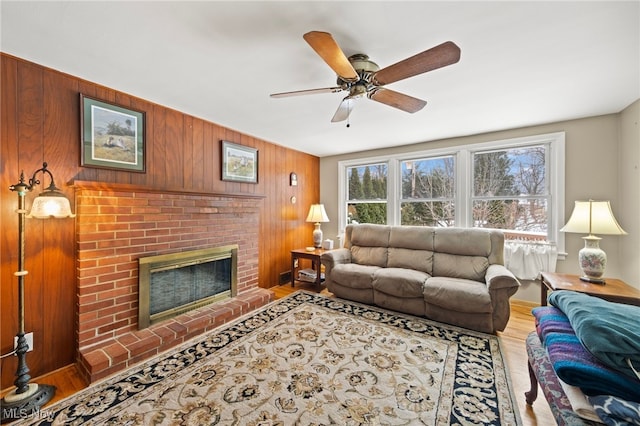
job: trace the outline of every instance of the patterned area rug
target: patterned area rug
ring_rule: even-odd
[[[39,417],[19,424],[92,425],[446,425],[521,425],[497,337],[325,296],[299,291],[154,359],[108,379],[44,410]]]

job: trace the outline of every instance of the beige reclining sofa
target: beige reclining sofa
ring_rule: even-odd
[[[471,228],[444,228],[413,226],[391,226],[367,224],[348,225],[345,231],[344,247],[323,253],[320,259],[325,268],[325,277],[328,290],[338,297],[415,315],[479,331],[491,333],[504,330],[510,315],[509,299],[517,290],[520,284],[513,274],[504,267],[504,236],[500,231]]]

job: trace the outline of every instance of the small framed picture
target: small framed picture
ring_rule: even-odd
[[[258,183],[258,149],[237,144],[225,140],[221,141],[222,151],[222,181],[230,181],[250,183]]]
[[[89,97],[81,94],[80,98],[81,108],[81,166],[121,170],[145,173],[145,113]]]

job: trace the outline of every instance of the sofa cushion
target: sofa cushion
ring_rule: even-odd
[[[426,273],[431,274],[433,270],[433,251],[389,247],[388,252],[388,256],[387,267],[411,269],[418,270]]]
[[[387,250],[389,243],[390,226],[386,226],[370,224],[362,224],[355,227],[350,227],[349,232],[350,238],[348,247],[351,249],[352,257],[352,262],[362,265],[372,265],[382,267],[387,267]]]
[[[402,298],[393,296],[378,291],[372,290],[374,304],[383,308],[399,312],[406,313],[418,316],[425,316],[425,305],[423,297],[409,298]]]
[[[491,233],[487,230],[476,228],[436,228],[434,232],[434,251],[460,255],[488,257],[491,253],[492,247]]]
[[[426,303],[435,305],[458,312],[489,313],[493,311],[490,295],[486,285],[483,283],[471,280],[446,277],[436,276],[427,279],[424,288],[423,293]]]
[[[423,286],[429,275],[423,272],[409,269],[397,268],[381,268],[375,272],[372,285],[375,291],[401,298],[423,298]]]
[[[418,226],[400,226],[398,227],[392,227],[389,236],[389,247],[406,248],[406,249],[421,250],[434,251],[434,227]]]
[[[504,234],[500,231],[477,228],[434,228],[434,251],[444,253],[461,255],[487,257],[490,264],[504,264]]]
[[[371,247],[388,247],[391,226],[370,224],[360,224],[356,227],[351,227],[350,242],[351,245]]]
[[[380,267],[367,265],[352,264],[341,264],[337,265],[332,269],[331,276],[332,281],[339,283],[342,286],[357,289],[367,289],[372,288],[372,283],[375,272],[380,269]]]
[[[487,257],[459,255],[435,252],[433,258],[433,276],[440,276],[465,279],[470,280],[484,282],[486,273],[489,263]]]
[[[351,248],[351,254],[352,262],[362,265],[370,265],[380,267],[387,267],[387,261],[388,251],[387,247],[371,247],[352,245]]]

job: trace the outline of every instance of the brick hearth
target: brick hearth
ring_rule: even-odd
[[[160,192],[134,186],[113,184],[108,186],[87,182],[75,182],[77,221],[77,277],[78,287],[77,334],[78,364],[81,372],[90,383],[140,362],[264,305],[273,300],[273,292],[258,287],[258,246],[260,197],[201,194],[187,194],[176,192]],[[138,331],[138,258],[187,250],[216,247],[229,244],[238,244],[238,295],[234,298],[197,309]]]

